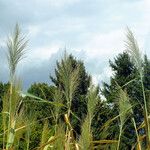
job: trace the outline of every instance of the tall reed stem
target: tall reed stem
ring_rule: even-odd
[[[122,125],[120,128],[119,138],[118,141],[117,150],[119,150],[120,146],[120,143],[122,131]]]
[[[140,75],[141,81],[142,90],[144,102],[144,113],[145,127],[146,132],[147,144],[147,148],[150,149],[150,131],[148,117],[147,103],[146,101],[145,90],[143,82],[143,78],[142,74]]]
[[[141,146],[139,136],[137,130],[135,119],[132,117],[132,121],[135,129],[137,140],[138,150],[141,150]]]
[[[6,150],[8,150],[11,145],[10,142],[11,126],[11,112],[12,98],[12,91],[13,85],[13,81],[12,80],[14,79],[10,79],[10,90],[9,103],[9,114],[8,123],[8,127],[7,140]]]

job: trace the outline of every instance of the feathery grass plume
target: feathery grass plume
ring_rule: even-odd
[[[60,68],[60,76],[61,82],[64,86],[64,90],[63,91],[65,98],[67,102],[68,112],[68,117],[70,117],[71,109],[71,107],[74,94],[75,95],[79,82],[79,70],[80,66],[76,66],[76,68],[73,68],[72,63],[71,65],[71,61],[66,53],[65,54],[64,59],[63,59],[61,64],[63,65]]]
[[[64,88],[63,93],[65,97],[65,99],[67,103],[67,114],[65,114],[66,124],[67,122],[66,135],[66,140],[65,145],[66,149],[70,149],[71,144],[73,144],[73,136],[72,131],[73,133],[72,129],[73,131],[71,124],[69,120],[70,120],[71,111],[72,101],[74,96],[77,91],[76,91],[79,84],[79,74],[80,66],[78,65],[74,68],[72,65],[71,61],[66,53],[65,54],[64,59],[63,59],[61,64],[63,65],[60,67],[60,71],[61,83],[63,84]]]
[[[14,77],[18,63],[23,59],[25,54],[27,43],[29,41],[25,40],[25,36],[22,36],[21,33],[20,29],[18,24],[16,24],[14,32],[12,35],[13,36],[8,37],[7,44],[8,51],[7,52],[7,58],[10,71],[10,79],[13,80],[14,78]]]
[[[41,144],[39,145],[43,145],[42,144],[47,142],[48,138],[49,134],[48,136],[49,133],[48,120],[45,120],[44,127],[43,125],[43,130],[41,140]]]
[[[15,148],[17,147],[16,143],[18,143],[18,149],[24,149],[29,150],[32,146],[31,147],[32,143],[32,139],[31,141],[32,138],[31,135],[35,132],[33,131],[37,131],[37,129],[35,129],[35,124],[38,124],[39,123],[34,112],[34,110],[33,112],[30,106],[30,110],[32,111],[29,111],[28,107],[27,107],[24,95],[21,94],[21,92],[18,93],[23,96],[22,112],[22,116],[21,114],[20,117],[17,118],[16,126],[15,131],[15,139],[14,144],[15,142]]]
[[[54,136],[51,135],[50,130],[48,124],[48,120],[46,120],[43,127],[42,136],[41,138],[40,149],[44,150],[48,150],[51,146],[52,148],[52,146],[50,141],[54,140]]]
[[[83,124],[82,125],[81,130],[81,134],[79,140],[79,146],[81,150],[87,150],[92,149],[91,143],[92,139],[92,136],[90,124],[89,122],[90,122],[88,117],[85,118],[87,119],[85,119]]]
[[[58,89],[55,90],[54,98],[54,102],[58,103],[62,103],[62,97],[63,99],[61,91]],[[54,106],[53,112],[54,112],[55,127],[56,126],[57,126],[58,121],[61,108],[59,107]],[[55,129],[55,131],[56,131],[56,130]]]
[[[22,142],[25,142],[26,144],[26,146],[24,145],[23,149],[24,148],[26,147],[26,150],[30,149],[29,148],[30,136],[30,126],[28,125],[31,120],[28,120],[28,119],[25,113],[24,114],[24,110],[22,107],[22,111],[20,115],[17,119],[15,129],[15,135],[14,144],[13,144],[15,149],[18,149],[23,147],[20,147]],[[19,130],[18,130],[19,128],[23,128]],[[24,128],[21,127],[24,126]]]
[[[74,112],[73,114],[71,110],[72,104],[72,102],[75,95],[77,91],[79,84],[79,76],[80,66],[79,64],[73,65],[72,61],[65,51],[64,57],[59,64],[58,62],[57,64],[58,70],[56,74],[59,74],[59,80],[60,84],[59,85],[58,90],[60,90],[58,94],[59,96],[56,96],[57,100],[54,101],[58,101],[60,99],[62,102],[62,100],[66,103],[65,110],[66,111],[64,117],[66,122],[66,127],[65,131],[66,133],[65,147],[69,149],[72,144],[74,144],[73,141],[74,141],[73,134],[72,135],[73,131],[70,121],[71,114],[74,118],[75,117]],[[54,108],[54,111],[56,123],[58,121],[58,117],[57,117],[60,110],[61,109]],[[63,99],[61,99],[62,97]]]
[[[65,111],[67,111],[65,115],[66,123],[67,126],[65,132],[66,132],[65,141],[65,145],[66,149],[70,149],[71,144],[72,145],[73,138],[72,129],[73,131],[71,124],[69,120],[70,120],[70,116],[72,111],[71,110],[72,102],[73,98],[75,95],[77,91],[77,88],[79,84],[79,73],[80,67],[79,65],[75,66],[72,66],[72,63],[68,56],[66,52],[65,53],[64,58],[62,59],[60,64],[58,65],[60,78],[60,82],[62,87],[60,87],[60,92],[61,90],[64,97],[63,97],[66,102],[66,106],[67,110]],[[56,117],[58,115],[59,111],[60,110],[56,109],[55,110]]]
[[[92,118],[93,120],[95,108],[98,102],[99,99],[100,101],[100,98],[98,94],[99,90],[99,88],[92,85],[91,85],[89,90],[87,94],[88,103],[87,104],[87,108],[88,112],[87,113],[89,117],[90,121],[90,125],[91,127]]]
[[[119,108],[120,122],[120,131],[118,144],[118,148],[119,150],[120,139],[121,141],[121,136],[123,128],[123,126],[125,123],[127,119],[130,115],[132,115],[131,119],[133,123],[134,126],[137,139],[137,146],[139,150],[141,150],[141,146],[138,133],[136,123],[134,118],[133,115],[132,105],[131,105],[127,92],[123,90],[122,89],[119,85],[117,85],[119,90],[118,93],[119,91],[118,95],[119,94],[118,100],[119,104]]]
[[[87,112],[88,110],[87,114],[86,119],[85,119],[81,128],[81,135],[79,139],[79,146],[82,147],[80,148],[85,150],[92,149],[93,149],[92,140],[92,136],[91,125],[94,114],[95,108],[99,99],[98,92],[98,87],[93,87],[95,86],[91,85],[87,94],[87,100],[88,98],[87,107]]]
[[[144,104],[144,108],[143,112],[144,114],[145,128],[146,136],[147,148],[150,149],[150,125],[148,119],[148,114],[146,98],[144,85],[143,80],[143,69],[144,71],[142,64],[142,56],[140,52],[139,47],[135,38],[132,32],[128,27],[127,29],[127,35],[126,46],[127,50],[130,55],[130,56],[139,72],[141,84],[143,96]]]
[[[127,40],[125,42],[126,49],[127,51],[131,57],[131,59],[140,73],[141,74],[143,74],[142,59],[138,44],[131,30],[127,27],[127,36],[126,34]]]
[[[66,140],[65,142],[66,136],[65,131],[64,124],[58,124],[57,127],[55,135],[57,137],[59,137],[54,141],[52,150],[56,150],[56,149],[60,150],[64,150],[65,148],[65,144]]]
[[[119,150],[121,138],[121,135],[123,130],[123,126],[125,123],[127,119],[130,115],[132,113],[131,109],[132,107],[129,101],[129,99],[126,92],[123,91],[119,85],[118,86],[118,102],[119,108],[120,124],[120,130],[118,142],[117,150]]]
[[[20,101],[19,104],[18,103],[19,98],[19,94],[18,91],[20,90],[15,84],[15,75],[17,66],[20,61],[24,58],[25,51],[26,45],[27,47],[27,42],[25,39],[25,37],[21,36],[21,33],[18,24],[15,27],[14,34],[13,32],[12,36],[8,37],[7,44],[7,50],[8,48],[7,55],[7,59],[9,67],[10,73],[10,87],[9,104],[9,112],[8,127],[7,142],[6,149],[10,149],[13,144],[15,134],[14,131],[15,126],[16,122],[16,120],[17,110],[16,110],[18,106],[17,105],[20,105]]]

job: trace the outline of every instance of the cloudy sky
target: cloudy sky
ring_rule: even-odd
[[[8,81],[8,73],[7,64],[5,56],[6,49],[5,44],[7,37],[12,30],[17,21],[20,24],[23,34],[27,35],[28,40],[29,39],[27,55],[26,59],[19,65],[18,72],[22,79],[24,84],[24,88],[27,88],[32,82],[45,82],[50,83],[49,74],[54,74],[55,63],[57,59],[60,59],[63,54],[64,47],[66,47],[68,53],[73,53],[74,56],[80,59],[84,60],[87,71],[93,75],[94,82],[101,83],[102,79],[107,81],[112,72],[108,66],[108,60],[112,58],[124,50],[124,43],[126,30],[126,26],[129,26],[135,34],[140,46],[141,50],[145,53],[150,56],[150,0],[0,0],[0,73],[0,81]]]

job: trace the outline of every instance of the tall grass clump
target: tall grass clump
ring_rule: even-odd
[[[119,114],[120,122],[119,129],[120,127],[119,136],[117,148],[119,150],[120,145],[121,137],[123,130],[123,126],[125,126],[125,124],[127,121],[127,120],[131,119],[132,122],[134,127],[137,139],[137,145],[136,143],[138,150],[141,150],[141,147],[140,140],[137,127],[136,122],[134,117],[133,108],[134,106],[131,105],[129,96],[128,95],[126,91],[124,91],[117,83],[118,91],[118,95],[117,100],[118,98]]]
[[[70,122],[70,118],[72,113],[72,110],[71,110],[73,98],[75,95],[77,91],[77,88],[79,84],[79,72],[80,66],[75,66],[77,67],[73,68],[72,65],[71,61],[66,53],[65,52],[64,59],[62,61],[62,66],[60,68],[60,82],[62,83],[63,87],[62,93],[63,93],[66,104],[67,112],[64,116],[65,121],[67,126],[66,129],[66,137],[65,148],[69,150],[74,141],[73,140],[73,130],[72,126]]]
[[[18,25],[17,26],[16,24],[15,29],[12,35],[8,37],[7,44],[7,59],[9,67],[10,76],[9,80],[10,84],[10,86],[8,94],[4,97],[3,104],[3,112],[2,110],[3,116],[3,128],[4,126],[3,149],[5,146],[5,139],[7,138],[6,146],[6,150],[7,150],[13,147],[13,145],[15,137],[15,132],[16,126],[21,117],[22,113],[22,98],[19,93],[19,92],[21,89],[21,85],[19,81],[17,81],[16,76],[16,71],[18,63],[24,58],[24,56],[27,44],[27,40],[25,40],[25,37],[21,35],[20,29]]]
[[[131,113],[131,105],[127,96],[127,92],[126,94],[118,85],[119,90],[118,93],[118,99],[119,109],[120,123],[119,128],[120,126],[120,130],[118,143],[117,150],[119,150],[120,144],[121,136],[123,129],[123,127],[125,123],[127,120],[127,119]]]
[[[130,146],[134,149],[140,150],[144,149],[150,149],[150,140],[149,109],[149,102],[146,96],[146,92],[144,86],[144,80],[143,78],[144,74],[143,59],[137,42],[130,29],[127,29],[127,33],[126,48],[138,72],[139,76],[138,78],[130,81],[121,87],[115,80],[115,93],[113,106],[109,101],[105,101],[106,106],[101,105],[104,101],[101,100],[98,86],[94,86],[92,83],[87,85],[88,88],[83,96],[81,93],[81,100],[85,105],[80,105],[80,99],[77,95],[83,87],[79,85],[81,80],[80,74],[82,74],[81,63],[73,64],[71,60],[66,53],[60,63],[58,63],[58,70],[56,70],[56,77],[58,74],[58,84],[54,86],[53,93],[51,96],[50,100],[46,100],[46,95],[45,91],[41,89],[44,99],[29,93],[23,93],[21,90],[21,81],[17,79],[16,74],[17,67],[21,60],[25,57],[27,42],[25,36],[22,36],[19,26],[16,24],[13,34],[7,38],[7,58],[9,69],[9,89],[3,98],[2,121],[3,133],[1,134],[3,147],[4,150],[11,150],[24,149],[28,150],[33,148],[39,150],[86,150],[103,149],[120,150],[123,146],[123,136],[128,126],[127,120],[132,125],[131,130],[135,136],[134,141]],[[126,87],[133,82],[135,82],[139,79],[140,81],[140,85],[142,89],[143,103],[141,102],[143,113],[140,117],[143,118],[143,123],[138,127],[135,117],[136,115],[133,108],[136,106],[136,102],[131,104],[132,99],[127,92]],[[82,121],[81,117],[75,114],[73,103],[77,107],[86,106],[83,109],[87,112],[81,111],[85,117]],[[35,111],[38,108],[37,112],[41,112],[39,119],[33,112],[33,107],[30,105],[32,102],[37,103],[44,107],[35,107]],[[40,132],[41,130],[41,134],[38,133],[37,141],[33,139],[31,143],[31,136],[36,129]],[[102,108],[108,110],[113,113],[108,114],[108,112],[103,115],[97,113]],[[98,134],[98,139],[93,137],[94,130],[99,125]],[[77,133],[74,123],[77,119],[79,124],[79,130]],[[144,127],[144,136],[147,140],[141,138],[142,133],[138,130]],[[96,121],[97,115],[101,119],[96,126],[93,122]],[[52,105],[54,107],[49,107],[46,112],[43,108],[48,105]],[[46,117],[43,117],[43,110],[47,113]],[[111,134],[109,130],[112,126],[115,127],[111,130]],[[75,104],[79,102],[79,106]],[[107,118],[102,119],[101,116]],[[24,98],[22,94],[27,97]],[[34,138],[37,134],[35,132]],[[33,147],[31,146],[34,141]],[[112,111],[116,110],[116,112],[112,112]],[[76,103],[72,102],[76,101]],[[100,122],[101,125],[98,124]]]
[[[143,80],[144,72],[144,68],[142,62],[143,62],[142,53],[141,55],[140,50],[137,42],[132,32],[128,27],[127,29],[127,34],[126,47],[127,51],[130,55],[131,58],[137,69],[139,73],[141,85],[142,89],[143,97],[144,106],[143,107],[144,120],[145,124],[146,142],[146,146],[149,150],[150,148],[150,126],[148,118],[148,111],[147,102],[146,98],[144,85]]]
[[[94,149],[94,145],[92,143],[93,139],[92,138],[92,132],[91,128],[92,120],[94,116],[95,109],[99,99],[98,90],[98,88],[93,86],[91,86],[87,94],[87,115],[85,119],[81,128],[81,134],[79,140],[79,146],[81,150],[83,150]]]
[[[62,90],[64,97],[65,95],[65,100],[67,103],[67,113],[68,117],[70,117],[71,111],[72,102],[73,98],[75,95],[77,88],[79,84],[79,72],[80,66],[76,66],[74,69],[72,66],[71,60],[69,58],[66,52],[65,51],[64,59],[62,61],[62,66],[60,68],[60,73],[59,71],[60,77],[60,82],[62,83],[63,87],[62,86],[63,90]]]
[[[54,149],[64,149],[69,150],[74,149],[76,143],[74,135],[74,131],[75,132],[71,124],[72,110],[71,110],[73,98],[75,96],[79,82],[79,67],[81,66],[72,67],[72,65],[71,61],[66,53],[65,53],[64,57],[61,61],[61,65],[59,67],[60,83],[62,84],[57,87],[56,87],[53,99],[53,103],[63,103],[63,107],[59,107],[56,105],[55,104],[52,110],[52,115],[54,122],[52,126],[48,126],[48,124],[43,128],[43,132],[42,137],[48,136],[44,139],[46,140],[41,139],[41,143],[40,148],[44,149],[45,150],[49,148]],[[51,134],[46,134],[49,133]],[[46,129],[46,133],[45,131]]]

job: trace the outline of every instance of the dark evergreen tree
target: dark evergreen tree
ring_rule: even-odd
[[[150,61],[147,57],[147,55],[145,55],[144,58],[144,76],[143,81],[144,79],[144,85],[148,93],[149,90],[150,92]]]
[[[2,110],[2,101],[4,94],[8,92],[9,87],[9,83],[4,83],[0,82],[0,113]]]
[[[32,84],[28,90],[28,93],[33,94],[33,95],[48,101],[53,101],[53,96],[55,91],[55,87],[53,86],[49,86],[48,84],[44,83],[35,83],[33,84]],[[29,98],[27,98],[27,103],[30,108],[32,108],[31,111],[35,113],[34,114],[37,118],[39,120],[43,118],[49,117],[51,116],[52,106],[46,103],[41,103],[36,101],[36,100]]]
[[[116,97],[115,92],[117,95],[116,83],[118,83],[121,87],[123,86],[130,81],[136,78],[136,70],[133,64],[130,60],[130,59],[129,55],[125,52],[123,54],[119,54],[114,60],[114,62],[110,61],[109,60],[110,66],[114,74],[113,75],[110,79],[110,84],[106,83],[103,83],[103,88],[102,93],[106,98],[109,103],[114,102]],[[126,87],[127,86],[123,87],[123,89],[126,88]]]
[[[49,125],[52,125],[53,123],[53,119],[52,110],[53,108],[51,104],[36,101],[36,100],[29,97],[25,97],[25,109],[26,113],[29,118],[29,120],[35,121],[33,125],[31,127],[30,147],[30,149],[34,149],[35,148],[39,145],[41,137],[41,134],[43,129],[43,125],[46,119],[47,120],[49,121]],[[29,87],[28,92],[29,93],[33,95],[43,99],[47,101],[53,101],[53,97],[55,92],[55,87],[53,86],[49,86],[48,84],[44,83],[34,83]]]
[[[143,113],[141,108],[141,104],[143,104],[143,98],[141,85],[139,80],[139,76],[136,68],[130,59],[129,54],[125,52],[123,53],[118,55],[118,57],[114,59],[114,62],[110,61],[110,66],[112,69],[114,73],[112,77],[110,79],[110,84],[106,83],[104,83],[102,93],[106,98],[109,105],[110,103],[114,106],[112,110],[113,112],[113,116],[117,116],[119,113],[118,114],[118,109],[116,101],[116,98],[118,93],[117,84],[119,84],[122,88],[122,89],[126,90],[130,98],[130,103],[131,103],[133,107],[134,117],[138,126],[142,123],[143,119]],[[128,121],[126,123],[126,128],[122,137],[122,147],[123,145],[125,146],[129,149],[130,149],[132,145],[136,140],[134,129],[130,119],[128,119]],[[150,63],[146,56],[143,63],[144,67],[144,86],[146,90],[149,90],[150,80],[149,72],[150,68]],[[116,121],[116,129],[118,125]]]

